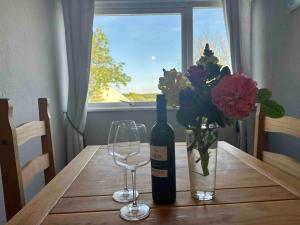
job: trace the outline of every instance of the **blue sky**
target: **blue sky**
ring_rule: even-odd
[[[116,62],[125,62],[124,69],[125,73],[132,77],[132,81],[126,87],[121,86],[119,91],[123,93],[131,92],[144,93],[160,92],[157,88],[158,79],[162,74],[162,68],[168,69],[175,68],[181,71],[181,19],[180,14],[154,14],[150,15],[121,15],[115,16],[111,15],[99,16],[95,16],[94,21],[94,29],[100,27],[104,32],[108,38],[111,55]],[[194,36],[199,35],[202,31],[207,30],[211,33],[218,32],[226,37],[222,11],[221,9],[196,9],[194,12]]]

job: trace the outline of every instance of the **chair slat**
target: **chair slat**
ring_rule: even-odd
[[[299,178],[300,178],[300,163],[297,161],[287,156],[280,154],[267,151],[263,151],[263,161],[264,161],[286,172]]]
[[[269,117],[265,117],[264,124],[264,131],[269,132],[283,133],[286,134],[300,138],[300,120],[292,117],[286,116],[284,116],[284,117],[276,119],[271,118]]]
[[[32,160],[27,163],[22,169],[22,175],[23,187],[25,188],[30,184],[37,174],[38,174],[42,172],[50,166],[49,160],[49,156],[48,154],[45,154],[38,156]]]
[[[46,135],[45,121],[33,121],[32,122],[26,123],[16,128],[16,133],[18,146],[19,146],[31,139],[35,137]]]

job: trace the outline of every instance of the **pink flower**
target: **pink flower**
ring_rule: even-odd
[[[217,107],[225,116],[230,118],[237,119],[243,118],[249,116],[251,109],[254,107],[258,93],[257,83],[243,73],[234,73],[236,74],[225,76],[212,90],[212,100],[213,104],[217,106]]]

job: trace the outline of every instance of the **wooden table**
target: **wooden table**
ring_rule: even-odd
[[[140,224],[198,224],[263,225],[300,225],[300,180],[293,177],[263,162],[258,160],[225,142],[219,142],[216,197],[215,201],[203,202],[194,201],[190,196],[185,144],[181,143],[176,143],[177,193],[176,205],[160,206],[153,204],[151,194],[150,164],[137,171],[137,186],[140,193],[139,201],[147,203],[151,206],[151,214],[147,219],[135,223]],[[113,201],[111,196],[114,191],[122,187],[123,180],[122,173],[113,163],[112,159],[104,148],[106,146],[88,146],[70,163],[12,219],[7,223],[11,225],[34,225],[38,224],[47,225],[63,225],[76,224],[81,225],[86,224],[90,225],[103,224],[128,224],[130,223],[119,218],[119,210],[122,205]]]

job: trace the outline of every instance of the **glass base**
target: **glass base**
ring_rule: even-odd
[[[194,199],[201,201],[207,201],[211,200],[215,198],[215,192],[213,191],[191,191],[191,194]]]
[[[147,218],[150,214],[150,209],[148,205],[144,204],[138,204],[137,206],[133,206],[131,202],[130,204],[129,204],[125,206],[120,209],[120,217],[125,220],[130,221],[138,221]]]
[[[126,190],[128,191],[124,190],[121,190],[114,192],[112,197],[114,201],[121,203],[127,203],[133,201],[133,190],[131,189]],[[139,195],[138,191],[136,191],[136,197],[140,196]]]

